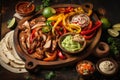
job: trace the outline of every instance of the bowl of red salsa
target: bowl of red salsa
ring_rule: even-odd
[[[88,76],[92,75],[95,71],[95,66],[91,61],[87,60],[83,60],[79,62],[78,63],[76,67],[77,72],[81,75],[84,76]]]
[[[34,11],[35,10],[35,6],[36,5],[32,4],[29,6],[27,6],[31,3],[29,2],[26,1],[22,2],[18,2],[15,7],[15,9],[16,13],[17,13],[22,16],[27,16],[31,15]]]

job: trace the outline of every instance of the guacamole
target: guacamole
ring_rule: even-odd
[[[71,35],[69,35],[65,37],[61,43],[62,47],[68,51],[72,51],[73,52],[78,50],[83,46],[78,42],[73,40],[72,37],[74,36]]]

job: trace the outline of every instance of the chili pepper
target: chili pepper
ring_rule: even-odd
[[[33,39],[35,36],[36,29],[33,29],[31,34],[30,37],[30,43],[34,42],[33,41]]]
[[[95,26],[92,26],[94,27],[90,29],[85,31],[81,31],[81,35],[85,35],[89,34],[98,29],[101,25],[102,24],[101,21],[98,20],[95,24]]]
[[[48,58],[48,56],[42,60],[47,61],[52,61],[56,59],[57,55],[57,51],[53,51],[55,52],[51,55],[50,54]]]
[[[94,34],[95,36],[96,31],[95,31],[91,34],[82,36],[87,40],[88,40],[92,38],[93,38]]]
[[[60,59],[66,59],[67,58],[60,50],[56,51],[58,52],[58,55]]]

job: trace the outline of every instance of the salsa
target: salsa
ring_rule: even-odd
[[[29,6],[29,2],[20,2],[22,3],[18,3],[18,5],[16,7],[18,12],[21,13],[28,13],[33,11],[34,7],[33,3],[31,6],[27,7],[28,4]]]
[[[83,75],[88,75],[92,74],[95,70],[95,68],[92,62],[85,60],[83,61],[78,63],[77,68],[78,73],[82,74]]]

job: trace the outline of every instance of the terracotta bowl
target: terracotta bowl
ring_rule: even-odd
[[[86,46],[86,41],[83,36],[80,35],[81,34],[71,33],[67,33],[63,35],[59,38],[58,44],[61,49],[65,52],[70,54],[74,54],[82,52],[85,48]],[[69,50],[66,50],[62,45],[63,40],[68,36],[71,35],[72,37],[76,35],[79,35],[81,39],[83,40],[82,43],[78,43],[81,45],[81,48],[77,50],[73,51]]]
[[[116,74],[118,70],[118,65],[116,61],[114,59],[110,58],[103,58],[99,60],[96,65],[97,70],[102,74],[106,76],[111,76]]]
[[[35,10],[35,6],[36,5],[32,4],[28,7],[27,6],[31,3],[29,2],[26,1],[22,2],[18,2],[15,7],[15,9],[16,13],[17,13],[22,16],[27,16],[31,15],[34,11]]]
[[[91,61],[87,60],[85,60],[78,62],[78,63],[76,67],[76,69],[78,73],[79,74],[85,77],[87,76],[91,76],[95,71],[95,66]]]
[[[97,46],[95,48],[93,52],[95,56],[100,58],[105,57],[109,54],[109,52],[110,48],[108,44],[104,42],[99,42]]]

